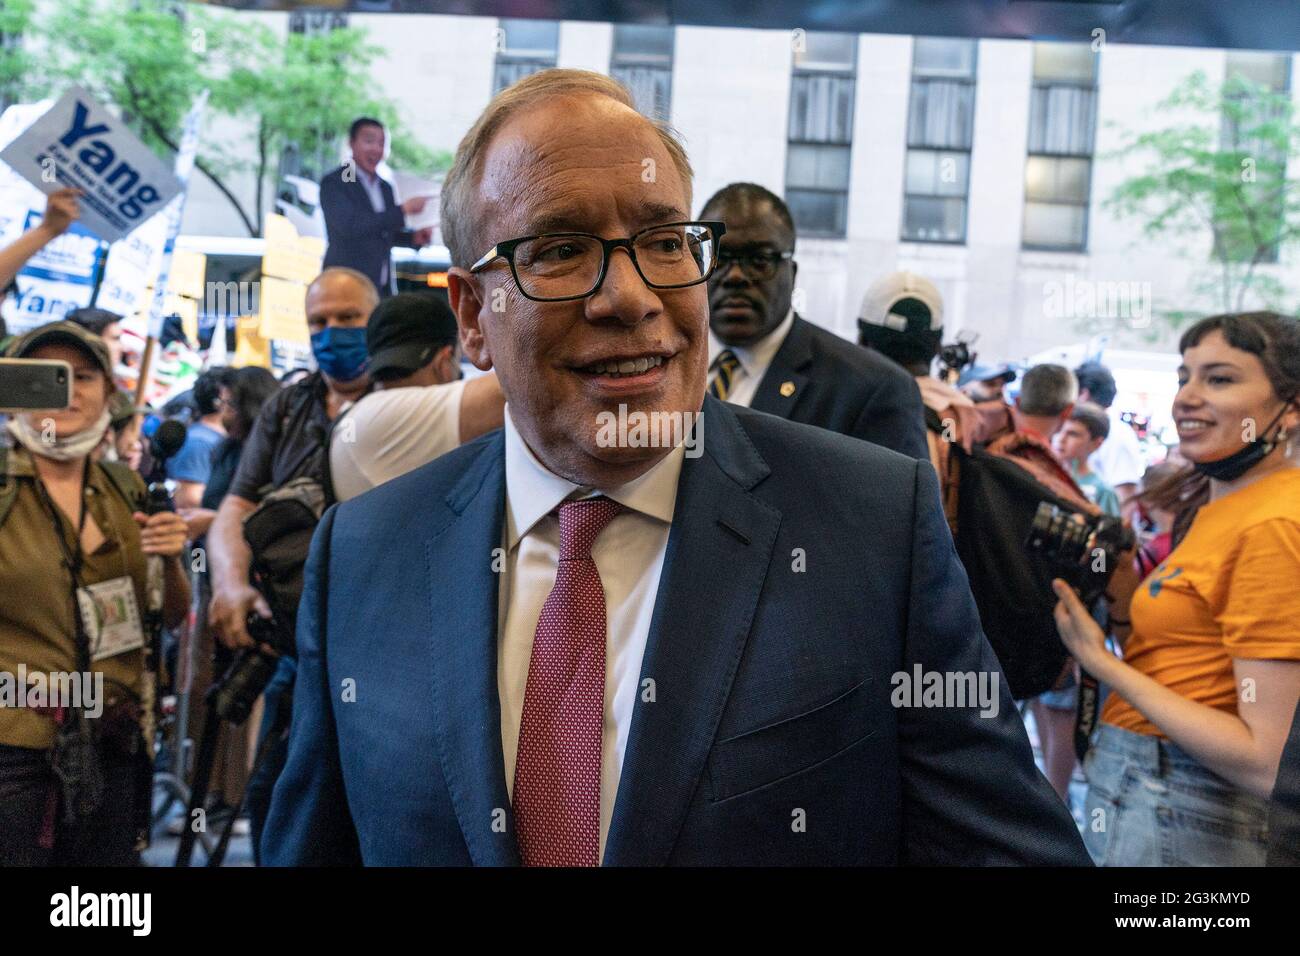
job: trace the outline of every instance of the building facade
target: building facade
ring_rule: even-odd
[[[859,303],[868,284],[886,272],[904,268],[931,277],[946,296],[946,336],[979,334],[975,346],[982,360],[1013,360],[1102,334],[1112,346],[1167,351],[1173,338],[1153,312],[1184,305],[1197,270],[1212,269],[1210,233],[1184,250],[1157,246],[1143,238],[1138,222],[1115,219],[1101,204],[1117,184],[1140,168],[1112,157],[1123,129],[1153,128],[1170,118],[1154,107],[1196,69],[1216,83],[1235,62],[1300,100],[1299,56],[1108,44],[1099,36],[1052,43],[687,27],[628,27],[586,22],[506,21],[478,17],[352,14],[346,19],[386,52],[373,65],[372,78],[402,109],[408,127],[433,149],[452,149],[497,88],[534,70],[553,65],[609,72],[630,86],[642,111],[663,116],[681,133],[695,170],[695,208],[719,187],[736,180],[754,181],[788,198],[799,224],[796,306],[810,320],[855,339]],[[197,181],[186,215],[186,233],[239,233],[237,223],[208,184]],[[1293,248],[1262,268],[1300,291],[1300,260]],[[239,13],[284,29],[289,29],[286,14]]]

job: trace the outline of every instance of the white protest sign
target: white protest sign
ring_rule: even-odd
[[[0,158],[46,195],[69,185],[82,189],[80,223],[109,243],[121,239],[162,208],[181,191],[181,182],[164,163],[130,131],[126,124],[101,106],[81,88],[73,87],[0,153]]]
[[[419,214],[410,214],[406,216],[406,224],[408,229],[417,230],[427,227],[438,229],[442,182],[395,170],[393,177],[395,200],[399,205],[407,199],[422,197],[426,199],[425,207]]]
[[[151,289],[159,272],[168,219],[167,213],[159,213],[150,218],[143,226],[110,247],[102,280],[95,305],[129,318],[141,316],[147,312],[151,299]],[[139,329],[143,335],[144,322],[140,321]]]
[[[66,233],[48,244],[30,258],[16,278],[17,292],[4,300],[2,314],[11,333],[18,333],[63,317],[69,309],[88,306],[92,293],[99,241],[75,222]],[[41,221],[45,205],[45,195],[5,164],[0,162],[0,246],[7,245]],[[0,115],[0,148],[11,142],[51,108],[54,102],[51,98],[37,103],[12,105]]]

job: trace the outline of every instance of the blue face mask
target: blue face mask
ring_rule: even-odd
[[[366,329],[362,327],[329,327],[311,335],[312,352],[321,371],[332,380],[348,383],[364,374],[368,357],[366,342]]]

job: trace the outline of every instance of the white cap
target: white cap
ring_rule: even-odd
[[[885,327],[901,333],[936,332],[943,328],[943,307],[942,298],[936,286],[929,280],[914,273],[899,271],[884,276],[873,283],[864,294],[858,320],[862,323]],[[901,301],[908,298],[917,300],[929,310],[928,329],[923,327],[921,321],[893,312],[895,306]]]

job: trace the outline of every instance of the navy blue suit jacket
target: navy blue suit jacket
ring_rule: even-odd
[[[412,232],[406,229],[404,213],[396,204],[391,186],[381,178],[379,184],[384,200],[384,212],[376,214],[364,187],[357,178],[344,179],[345,165],[326,173],[320,182],[320,205],[325,219],[328,243],[322,267],[346,266],[366,274],[383,297],[396,291],[395,272],[391,262],[391,250],[394,245],[412,245]],[[380,282],[384,263],[389,265],[387,281]],[[353,177],[363,175],[354,169]]]
[[[923,405],[916,381],[902,367],[879,354],[844,339],[795,315],[792,327],[755,392],[750,408],[869,441],[921,460],[929,460]]]
[[[892,675],[906,670],[1001,673],[985,639],[940,504],[932,467],[873,445],[705,398],[702,456],[685,460],[641,676],[655,688],[637,699],[604,864],[1088,864],[1088,858],[1069,812],[1035,767],[1022,723],[1000,679],[997,716],[981,717],[978,707],[894,707]],[[287,765],[277,785],[261,849],[264,864],[507,865],[520,861],[503,768],[497,677],[498,580],[492,553],[502,545],[505,493],[503,433],[498,430],[326,513],[312,545],[299,617],[299,664]]]

